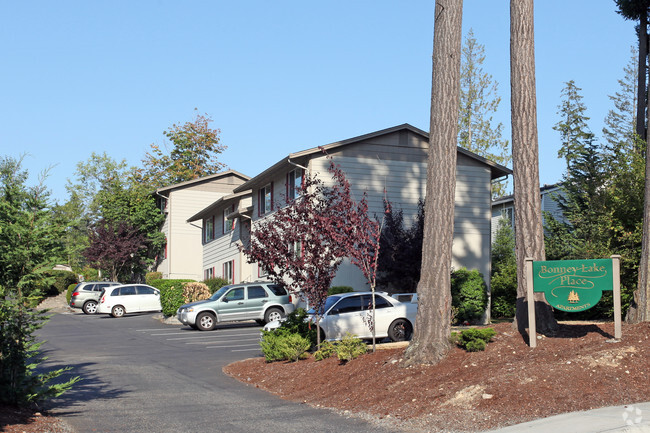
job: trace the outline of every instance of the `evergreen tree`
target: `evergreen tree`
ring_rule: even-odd
[[[491,252],[492,260],[491,287],[491,317],[514,317],[517,294],[517,269],[515,253],[515,240],[514,231],[506,219],[501,217]]]
[[[509,165],[512,159],[508,140],[502,138],[503,123],[494,124],[493,115],[497,112],[501,99],[498,95],[498,83],[493,80],[492,76],[484,71],[482,66],[485,59],[485,50],[483,45],[478,43],[471,28],[465,39],[461,54],[461,81],[459,111],[458,145],[479,155],[503,165]],[[493,184],[493,195],[496,197],[504,195],[506,184]]]
[[[0,160],[0,246],[0,285],[11,291],[15,291],[20,296],[38,296],[40,288],[44,286],[45,271],[50,270],[61,257],[63,249],[60,240],[64,230],[53,220],[49,200],[49,193],[44,184],[44,175],[39,184],[33,187],[25,185],[29,173],[22,169],[20,160],[5,157]]]

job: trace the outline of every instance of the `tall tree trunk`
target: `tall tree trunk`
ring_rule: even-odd
[[[423,364],[435,364],[445,356],[450,347],[449,340],[451,328],[451,270],[455,193],[458,119],[460,88],[460,72],[462,8],[463,0],[437,0],[435,10],[433,63],[429,147],[421,277],[417,288],[419,304],[413,339],[405,354],[404,365]]]
[[[527,305],[525,301],[526,293],[525,260],[529,256],[536,260],[545,260],[545,256],[539,183],[539,166],[536,106],[534,41],[534,9],[533,0],[510,0],[511,14],[511,109],[515,223],[516,237],[517,278],[518,282],[515,325],[523,335],[528,325]],[[543,293],[535,294],[535,301],[538,332],[547,334],[553,333],[557,326],[551,307],[546,303]]]
[[[647,135],[645,126],[646,114],[646,96],[647,92],[646,77],[648,50],[647,18],[647,13],[645,14],[640,14],[639,19],[638,37],[639,41],[639,57],[638,66],[637,105],[636,128],[636,132],[642,140],[646,140]]]
[[[650,288],[650,167],[648,155],[648,149],[650,149],[650,134],[647,135],[645,178],[644,209],[643,229],[641,259],[639,267],[638,286],[628,311],[626,319],[627,323],[637,323],[650,321],[650,304],[649,300]],[[650,125],[650,94],[647,100],[648,108],[647,112],[648,120],[648,125]]]

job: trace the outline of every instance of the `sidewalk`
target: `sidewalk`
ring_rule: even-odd
[[[521,432],[532,433],[624,433],[650,433],[650,402],[623,406],[616,406],[580,412],[569,413],[550,417],[491,431],[485,433],[517,433]]]

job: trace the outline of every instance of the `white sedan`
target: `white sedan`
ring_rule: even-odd
[[[125,313],[144,312],[157,312],[162,311],[159,290],[147,285],[141,284],[127,284],[105,288],[100,296],[100,300],[96,312],[101,313],[110,314],[114,317],[122,317]]]
[[[321,336],[328,340],[338,340],[344,337],[348,332],[362,339],[372,338],[372,331],[370,327],[372,314],[372,292],[351,292],[329,296],[323,306],[320,320]],[[376,337],[380,339],[388,337],[393,341],[406,341],[411,339],[417,311],[417,303],[404,303],[392,298],[383,292],[375,292],[375,307]],[[314,310],[309,311],[313,321]]]

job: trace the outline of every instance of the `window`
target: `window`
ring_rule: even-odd
[[[223,264],[223,278],[229,282],[230,283],[234,283],[234,261],[228,261]]]
[[[119,289],[119,295],[122,296],[130,295],[134,295],[136,294],[136,290],[135,286],[123,286],[123,287]],[[115,291],[113,293],[115,296]]]
[[[240,288],[236,288],[231,290],[223,297],[229,301],[241,300],[244,300],[244,289],[245,288],[241,287]]]
[[[214,229],[214,217],[212,217],[204,219],[203,229],[204,231],[204,243],[210,242],[210,241],[214,240],[215,236]]]
[[[214,268],[204,269],[204,275],[205,279],[209,279],[214,278]]]
[[[259,286],[250,286],[252,287],[248,287],[248,299],[256,299],[268,297],[267,293],[266,292],[263,287]]]
[[[289,251],[289,252],[293,253],[294,258],[298,258],[302,257],[302,241],[296,241],[289,243],[288,247]]]
[[[268,276],[268,271],[264,265],[258,264],[258,277],[264,277]]]
[[[273,201],[272,183],[262,187],[259,191],[259,215],[263,215],[272,211],[273,207],[272,201]]]
[[[300,196],[301,190],[303,186],[303,169],[298,168],[293,170],[287,174],[287,202],[295,199]]]
[[[225,234],[231,232],[235,227],[235,220],[233,219],[229,219],[228,220],[227,215],[233,212],[234,212],[234,205],[232,205],[232,207],[227,208],[229,209],[224,209],[223,214],[223,233]]]
[[[345,313],[358,312],[363,310],[363,304],[361,296],[351,296],[342,299],[333,309],[331,312],[341,314]]]
[[[154,289],[151,288],[146,286],[137,286],[137,293],[140,295],[154,295],[155,293]]]
[[[277,296],[282,296],[287,295],[287,292],[285,288],[279,285],[278,285],[272,284],[274,285],[268,285],[267,287]]]

